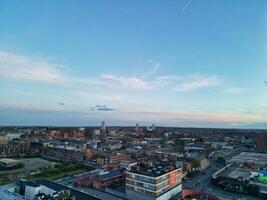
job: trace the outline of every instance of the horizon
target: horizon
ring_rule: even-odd
[[[100,125],[82,126],[49,126],[31,125],[24,125],[18,126],[12,125],[14,126],[6,125],[0,125],[0,128],[92,128],[101,127]],[[265,128],[230,128],[224,127],[226,128],[208,127],[183,127],[165,126],[156,126],[156,128],[165,128],[184,129],[208,129],[227,130],[249,130],[253,131],[255,130],[266,131],[267,129]],[[128,125],[130,126],[124,125],[109,125],[111,126],[106,126],[107,130],[109,128],[116,128],[114,127],[123,128],[135,128],[135,126],[133,125]],[[150,127],[152,126],[146,125],[139,125],[140,128],[145,128]]]
[[[267,15],[267,1],[219,1],[205,0],[201,1],[183,0],[166,2],[158,1],[127,2],[120,0],[115,2],[97,1],[32,1],[23,2],[2,0],[0,6],[0,126],[37,126],[66,127],[91,126],[104,120],[110,126],[133,126],[137,123],[141,126],[155,125],[167,127],[241,129],[267,129],[267,89],[265,81],[267,80],[267,33],[266,19]]]

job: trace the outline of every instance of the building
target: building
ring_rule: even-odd
[[[222,199],[214,195],[204,192],[195,191],[188,189],[183,189],[182,192],[182,196],[183,200],[219,200]]]
[[[267,176],[267,174],[264,169],[266,169],[267,165],[267,154],[261,153],[242,152],[238,155],[233,157],[227,165],[212,175],[212,179],[211,180],[213,184],[218,186],[227,191],[237,193],[241,193],[247,195],[254,196],[258,197],[262,199],[267,199],[267,180],[265,183],[265,172]]]
[[[90,195],[68,187],[46,179],[38,179],[40,180],[33,181],[21,180],[19,184],[20,191],[20,195],[24,197],[25,199],[26,200],[44,200],[48,199],[55,200],[101,200],[98,198]],[[15,198],[11,199],[4,199],[7,200],[12,200]],[[34,197],[36,199],[31,199]],[[46,198],[41,198],[44,197]]]
[[[93,131],[93,135],[98,136],[100,135],[100,130],[98,129],[94,129]]]
[[[258,133],[257,135],[256,133],[256,150],[262,152],[267,152],[267,134],[262,133]]]
[[[0,134],[0,145],[8,144],[9,139],[7,135],[5,134]]]
[[[25,198],[31,200],[35,200],[36,195],[41,194],[44,196],[49,196],[53,195],[56,191],[45,186],[38,184],[35,182],[28,182],[26,186],[25,187],[25,195],[24,193]]]
[[[98,189],[105,189],[103,188],[108,187],[114,184],[117,184],[122,185],[122,183],[124,183],[125,178],[123,172],[119,170],[115,170],[113,171],[109,171],[100,173],[94,177],[93,178],[93,186]]]
[[[106,126],[105,121],[102,121],[101,126],[101,130],[104,131],[106,130]]]
[[[135,129],[136,132],[139,132],[139,124],[137,122]]]
[[[75,146],[68,146],[66,143],[65,145],[49,146],[47,146],[44,150],[43,154],[46,156],[61,160],[67,160],[78,161],[82,161],[86,159],[86,151],[81,150],[83,149],[78,148]]]
[[[4,144],[0,145],[0,157],[4,157],[8,156],[17,155],[19,154],[20,155],[26,154],[31,152],[30,149],[30,143],[28,142],[10,142],[12,143]]]
[[[151,162],[149,163],[142,163],[135,166],[130,170],[126,172],[126,194],[128,199],[131,200],[141,199],[144,200],[168,200],[177,195],[181,192],[182,188],[181,180],[182,178],[182,167],[176,167],[168,162]]]

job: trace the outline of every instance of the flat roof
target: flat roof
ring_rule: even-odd
[[[263,153],[247,152],[243,152],[238,155],[234,156],[230,161],[231,162],[238,162],[240,163],[245,162],[249,162],[257,164],[263,165],[267,164],[267,153]]]
[[[131,167],[131,171],[130,169],[129,172],[143,175],[153,177],[158,177],[168,173],[177,169],[179,169],[179,167],[176,167],[174,162],[172,165],[170,162],[166,162],[160,161],[162,162],[155,162],[148,164],[149,163],[144,164],[142,163]]]
[[[123,175],[121,171],[117,170],[113,170],[115,171],[112,171],[100,174],[97,176],[103,181],[110,180],[110,179]]]
[[[65,190],[70,190],[71,194],[71,195],[75,196],[77,200],[101,200],[101,199],[91,196],[90,195],[79,191],[65,186],[49,180],[47,179],[40,179],[35,181],[36,182],[39,184],[43,185],[56,191]]]
[[[17,160],[8,158],[2,158],[1,160],[0,158],[0,162],[3,163],[8,164],[18,162]]]

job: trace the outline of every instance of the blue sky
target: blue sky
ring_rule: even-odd
[[[0,1],[0,125],[98,125],[102,119],[111,125],[148,125],[152,123],[167,126],[226,127],[267,128],[267,87],[263,84],[267,77],[266,53],[267,39],[266,23],[267,2],[263,0],[209,1],[184,0],[160,1],[56,1]]]

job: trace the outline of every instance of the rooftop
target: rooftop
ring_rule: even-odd
[[[100,173],[98,176],[101,181],[106,181],[112,179],[116,177],[122,176],[123,175],[121,171],[117,170],[113,170],[115,171],[103,172],[105,173]]]
[[[172,171],[178,168],[180,168],[180,166],[176,166],[175,164],[170,162],[161,161],[159,162],[141,163],[137,165],[131,167],[130,173],[131,172],[144,175],[153,177],[157,177],[163,175]]]
[[[249,162],[253,163],[252,162],[256,164],[263,165],[267,164],[267,153],[261,153],[247,152],[243,152],[239,154],[240,155],[234,156],[231,160],[231,162],[241,163],[245,162]]]
[[[100,199],[89,195],[79,191],[65,186],[54,182],[47,179],[40,179],[35,181],[38,182],[36,183],[43,185],[56,191],[66,190],[70,190],[71,194],[75,196],[77,200],[100,200]]]

